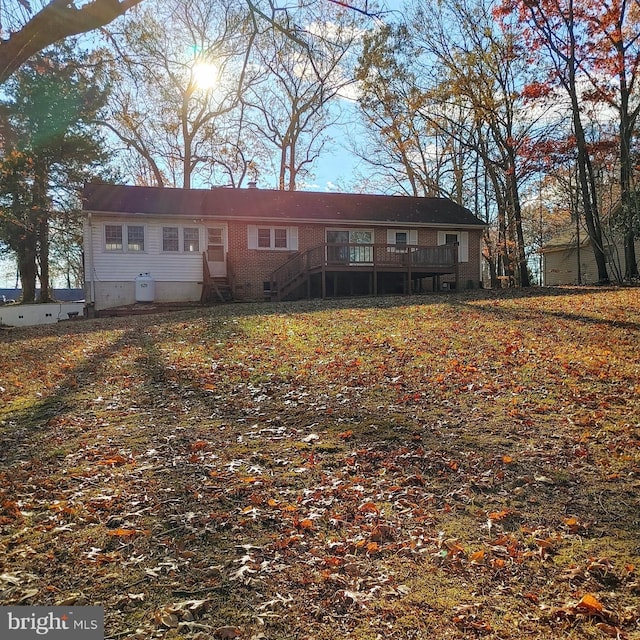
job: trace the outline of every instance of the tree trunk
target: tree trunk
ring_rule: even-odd
[[[638,271],[637,258],[635,250],[635,234],[633,229],[626,232],[624,240],[625,271],[625,278],[630,279],[638,278],[639,274]]]
[[[52,301],[50,281],[49,256],[49,236],[48,215],[43,210],[38,225],[38,231],[39,261],[40,269],[39,277],[40,283],[40,297],[39,299],[41,303],[47,303]]]
[[[599,284],[606,284],[610,282],[608,274],[598,207],[593,171],[589,157],[585,133],[581,118],[581,108],[576,77],[578,65],[576,57],[576,49],[577,45],[574,22],[574,9],[573,0],[570,2],[569,25],[570,47],[567,59],[567,82],[566,87],[570,96],[574,134],[576,138],[578,174],[586,224],[592,247],[597,267]]]
[[[16,252],[18,268],[22,285],[22,295],[21,302],[26,303],[33,303],[36,299],[36,291],[37,269],[36,252],[35,239],[34,234],[28,233],[21,244],[20,251]]]
[[[636,198],[633,187],[633,170],[634,164],[631,149],[635,118],[630,117],[629,108],[630,92],[628,88],[624,71],[620,71],[620,92],[621,96],[620,113],[620,183],[622,214],[624,233],[625,278],[630,280],[639,277],[638,267],[635,250],[635,235],[634,228],[638,212],[634,202]],[[624,50],[620,54],[624,61]]]
[[[32,195],[33,219],[32,225],[35,247],[37,252],[36,263],[40,265],[40,302],[50,302],[49,259],[49,204],[47,192],[49,173],[49,163],[45,157],[36,157],[34,164],[34,178]]]
[[[507,191],[510,203],[512,209],[513,223],[515,233],[516,253],[519,281],[521,287],[531,287],[525,247],[525,243],[522,222],[522,214],[518,191],[517,178],[515,168],[515,153],[510,160],[510,166],[507,173]]]

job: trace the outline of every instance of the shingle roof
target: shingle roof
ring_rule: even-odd
[[[570,248],[575,248],[577,244],[577,235],[575,225],[573,225],[560,230],[551,238],[550,238],[540,250],[541,253],[553,251],[564,250]],[[580,242],[581,246],[585,246],[589,244],[589,236],[587,230],[581,226],[580,235]]]
[[[128,186],[99,184],[90,184],[85,187],[83,195],[83,207],[85,211],[120,214],[181,215],[230,219],[248,219],[280,221],[367,221],[383,223],[445,224],[449,225],[484,226],[483,222],[467,209],[446,198],[427,198],[362,194],[330,193],[257,189],[235,189],[219,187],[207,190]]]

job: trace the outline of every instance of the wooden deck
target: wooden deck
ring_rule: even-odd
[[[286,299],[291,296],[304,297],[312,297],[312,284],[316,283],[321,298],[327,297],[328,282],[339,275],[362,273],[369,274],[370,291],[371,295],[377,295],[380,274],[403,274],[406,294],[412,291],[412,282],[428,277],[438,278],[444,274],[453,274],[457,281],[458,263],[458,244],[450,244],[437,246],[358,244],[323,244],[296,254],[272,274],[270,284],[272,298],[278,300]]]

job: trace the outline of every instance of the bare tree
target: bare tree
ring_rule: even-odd
[[[243,97],[252,129],[266,146],[276,150],[275,164],[279,189],[295,190],[301,178],[308,175],[328,139],[327,129],[337,121],[337,101],[341,93],[353,81],[345,69],[348,58],[358,37],[357,23],[351,15],[321,7],[321,11],[299,10],[293,15],[276,18],[276,26],[261,34],[256,43],[255,65],[262,70],[261,81],[248,88]],[[302,43],[299,37],[291,38],[289,34],[304,32],[309,39]],[[298,28],[298,24],[305,24],[305,30]]]
[[[206,181],[211,181],[213,168],[218,160],[212,141],[220,142],[223,117],[238,108],[240,96],[248,79],[248,56],[255,33],[246,11],[237,11],[238,3],[228,0],[213,2],[187,0],[148,8],[118,32],[111,32],[111,41],[115,49],[113,64],[118,80],[110,114],[104,123],[146,167],[143,173],[160,186],[167,184],[189,188],[195,175]]]

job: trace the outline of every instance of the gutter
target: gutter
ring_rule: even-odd
[[[455,229],[463,230],[474,229],[482,230],[489,226],[487,223],[468,223],[460,222],[456,223],[422,222],[402,220],[367,220],[361,219],[311,218],[259,217],[246,215],[198,214],[197,219],[198,223],[215,222],[243,222],[253,224],[273,224],[281,226],[286,226],[292,224],[305,224],[344,225],[366,227],[372,227],[403,228],[407,227],[418,228]],[[152,219],[157,218],[162,219],[166,218],[173,219],[193,219],[196,214],[180,213],[127,212],[107,211],[92,211],[98,215],[106,217],[141,218]],[[90,218],[92,212],[86,212]]]

